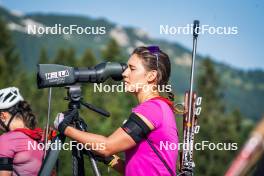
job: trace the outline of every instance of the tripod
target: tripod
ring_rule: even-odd
[[[74,85],[70,86],[67,86],[67,96],[66,100],[70,101],[69,102],[68,107],[69,110],[77,110],[77,113],[74,120],[73,124],[76,129],[83,131],[88,131],[88,127],[87,125],[84,121],[79,115],[78,111],[81,107],[81,105],[102,115],[108,117],[110,116],[110,113],[102,109],[98,108],[91,104],[83,102],[82,99],[81,93],[81,89],[80,85]],[[84,163],[84,159],[83,154],[87,155],[89,158],[93,172],[95,176],[101,176],[99,169],[98,169],[96,161],[93,154],[90,150],[78,150],[77,146],[77,142],[73,142],[72,153],[72,172],[73,176],[84,176],[85,174]],[[44,176],[51,175],[52,170],[54,167],[58,158],[61,144],[64,144],[66,136],[59,134],[52,140],[51,144],[55,144],[55,150],[50,148],[48,151],[44,161],[43,162],[40,170],[38,175],[40,176]]]

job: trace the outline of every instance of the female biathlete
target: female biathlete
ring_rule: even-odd
[[[99,145],[104,144],[102,148],[95,150],[96,154],[104,157],[104,163],[112,167],[119,172],[127,176],[143,176],[150,175],[154,176],[159,175],[161,176],[176,175],[176,163],[178,154],[176,149],[167,147],[172,143],[177,146],[178,144],[178,135],[175,118],[173,110],[173,103],[169,100],[160,96],[159,87],[167,86],[171,70],[171,64],[168,56],[156,46],[139,47],[134,50],[129,59],[127,64],[128,68],[124,71],[123,76],[125,84],[125,89],[135,95],[138,101],[138,105],[132,109],[128,120],[119,128],[107,137],[101,135],[80,131],[71,126],[76,110],[65,113],[59,113],[54,121],[54,125],[60,132],[73,139],[92,148],[93,144]],[[124,161],[115,155],[120,152],[125,152],[125,159]]]

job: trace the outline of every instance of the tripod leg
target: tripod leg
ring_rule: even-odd
[[[72,166],[73,176],[85,176],[84,161],[83,155],[83,151],[82,150],[78,150],[76,146],[78,144],[75,142],[73,142],[72,155]]]
[[[92,156],[91,151],[89,151],[85,150],[85,154],[88,155],[89,159],[91,163],[92,168],[95,176],[101,176],[101,174],[99,170],[96,162],[93,155]]]
[[[51,173],[55,165],[59,155],[60,149],[60,144],[63,144],[65,140],[65,136],[58,135],[52,140],[52,144],[54,143],[56,144],[56,148],[55,150],[49,149],[44,161],[43,162],[40,170],[38,174],[40,176],[46,176],[51,175]]]
[[[83,154],[89,155],[88,156],[92,166],[92,170],[93,170],[95,176],[101,176],[101,175],[96,162],[93,155],[92,155],[90,151],[85,150],[81,151],[82,161],[82,166],[83,164]],[[88,132],[86,131],[88,131],[87,128],[88,128],[87,125],[84,120],[80,117],[77,119],[79,119],[76,123],[76,128],[80,130]],[[82,168],[83,167],[79,166],[80,167]],[[80,163],[81,165],[81,162]]]
[[[59,164],[59,159],[57,159],[56,164],[56,175],[59,175],[59,168],[60,162]]]

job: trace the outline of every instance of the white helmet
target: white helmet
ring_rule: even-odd
[[[19,101],[23,101],[24,100],[22,96],[20,95],[19,90],[18,88],[14,87],[8,87],[10,88],[0,89],[0,109],[7,109],[13,106],[19,102]]]

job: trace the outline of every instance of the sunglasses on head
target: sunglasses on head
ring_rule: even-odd
[[[150,46],[146,47],[149,52],[154,55],[155,55],[156,59],[157,67],[158,70],[158,62],[159,60],[158,53],[161,52],[160,48],[157,46]]]

